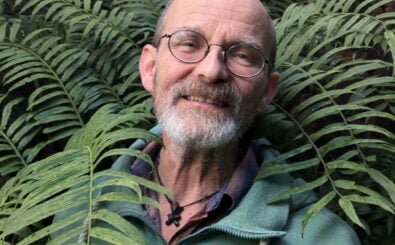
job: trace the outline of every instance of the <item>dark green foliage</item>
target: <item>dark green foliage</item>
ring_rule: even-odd
[[[102,239],[117,241],[122,244],[138,242],[139,234],[119,216],[98,207],[99,200],[94,195],[96,179],[106,175],[114,179],[106,184],[133,187],[137,193],[128,200],[156,205],[155,201],[140,196],[139,185],[148,185],[159,191],[166,192],[158,186],[132,176],[122,176],[106,171],[96,171],[107,167],[117,155],[126,154],[147,158],[141,152],[125,149],[136,138],[159,140],[146,131],[153,123],[151,100],[140,84],[138,69],[139,54],[143,44],[150,42],[159,14],[165,3],[159,0],[0,0],[0,240],[7,244],[43,243],[48,240],[48,234],[60,230],[67,222],[87,220],[88,226],[83,224],[74,233],[87,233],[86,243],[100,234],[106,234]],[[309,230],[308,219],[325,206],[331,208],[353,224],[365,244],[395,244],[394,232],[395,190],[395,65],[395,5],[392,0],[355,0],[275,1],[267,0],[266,4],[275,20],[279,46],[276,66],[282,76],[279,93],[266,115],[257,122],[256,136],[268,137],[282,154],[273,162],[262,167],[258,179],[277,173],[290,172],[307,180],[309,184],[279,195],[277,200],[305,190],[314,189],[320,198],[306,216],[303,227]],[[83,203],[87,209],[59,222],[49,225],[53,214]],[[98,230],[92,224],[95,219],[119,226],[116,232]],[[72,191],[65,191],[76,184],[82,186]],[[289,162],[286,166],[276,164],[285,160]],[[112,201],[120,201],[120,197],[112,196]]]
[[[326,205],[342,214],[358,226],[355,227],[364,243],[388,244],[395,242],[394,217],[395,189],[393,172],[395,163],[395,69],[394,65],[395,45],[395,3],[391,1],[330,1],[316,0],[309,3],[288,5],[276,24],[279,46],[277,66],[281,74],[281,85],[273,107],[269,109],[269,113],[264,119],[265,130],[261,130],[284,154],[280,155],[278,161],[287,160],[291,166],[279,166],[274,162],[261,168],[261,177],[280,172],[291,172],[306,179],[310,182],[305,188],[292,190],[282,197],[307,189],[315,189],[319,196],[323,197],[317,205],[311,209],[311,215]],[[277,12],[279,3],[274,6]]]

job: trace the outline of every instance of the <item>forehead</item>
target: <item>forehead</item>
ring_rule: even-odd
[[[180,29],[190,28],[194,30],[198,30],[211,42],[218,42],[222,43],[240,41],[257,42],[259,46],[270,42],[270,36],[268,15],[261,3],[257,0],[228,0],[224,1],[208,0],[175,0],[170,7],[164,22],[163,31],[166,33],[170,33]]]

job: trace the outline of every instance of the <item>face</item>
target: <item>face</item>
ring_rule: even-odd
[[[198,148],[213,148],[236,142],[241,135],[246,131],[258,112],[264,108],[266,104],[270,102],[276,92],[278,77],[277,73],[269,73],[267,68],[260,74],[251,78],[244,78],[236,76],[229,72],[224,64],[222,55],[223,47],[213,45],[205,59],[196,64],[190,64],[177,60],[170,52],[167,45],[168,40],[164,37],[157,48],[149,45],[144,47],[140,62],[140,70],[144,87],[153,94],[155,110],[160,124],[164,132],[164,137],[168,137],[176,144]],[[272,38],[266,12],[260,2],[256,0],[241,1],[237,0],[227,1],[226,7],[218,1],[206,0],[176,0],[171,6],[165,19],[162,34],[170,34],[178,30],[186,29],[198,32],[204,36],[210,44],[217,44],[227,47],[237,44],[247,44],[255,46],[263,52],[266,58],[270,56]]]

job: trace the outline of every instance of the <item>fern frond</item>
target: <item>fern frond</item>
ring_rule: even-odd
[[[25,87],[30,86],[36,89],[29,95],[29,105],[26,110],[33,111],[42,106],[46,106],[46,115],[51,117],[45,117],[46,122],[41,122],[43,126],[48,122],[56,122],[56,120],[63,120],[76,123],[68,124],[81,127],[84,123],[71,95],[65,86],[65,82],[60,75],[64,66],[64,63],[57,67],[46,61],[39,50],[35,50],[34,47],[39,47],[44,44],[46,45],[53,44],[57,42],[58,37],[40,38],[39,36],[48,30],[39,30],[26,37],[27,38],[18,44],[17,40],[12,41],[11,37],[0,44],[0,55],[5,58],[0,61],[0,71],[4,73],[3,82],[3,86],[9,86],[9,93],[19,91]],[[69,109],[64,110],[59,110],[58,106],[64,106]],[[35,116],[40,124],[40,114]],[[32,46],[25,46],[29,41]],[[47,106],[52,104],[56,105],[51,108]],[[51,131],[50,124],[46,127]],[[62,130],[69,130],[63,126]],[[36,87],[36,83],[42,85]],[[53,121],[49,120],[52,116]],[[11,29],[15,28],[12,25]],[[74,62],[78,65],[80,63]]]
[[[23,102],[22,97],[9,102],[4,105],[0,102],[0,107],[2,112],[1,116],[0,133],[0,163],[1,161],[0,170],[0,175],[6,175],[15,172],[28,165],[28,162],[24,153],[28,144],[37,133],[37,130],[32,123],[27,123],[27,114],[16,115],[13,111],[17,106]]]
[[[59,220],[46,227],[39,228],[36,232],[25,236],[19,244],[29,244],[46,239],[52,234],[59,232],[72,223],[75,227],[65,235],[57,236],[51,243],[64,242],[72,237],[77,237],[85,232],[87,244],[91,239],[130,241],[139,243],[143,241],[137,230],[127,221],[113,211],[103,208],[102,204],[108,201],[115,202],[141,203],[159,207],[155,201],[142,195],[141,186],[171,195],[168,191],[159,185],[139,177],[124,173],[108,170],[95,173],[95,169],[101,163],[97,160],[117,154],[122,154],[128,151],[133,155],[151,161],[148,156],[141,152],[119,148],[115,148],[109,151],[117,142],[114,138],[120,140],[134,138],[139,138],[149,140],[159,140],[146,131],[129,126],[134,125],[139,125],[141,121],[147,120],[146,116],[150,117],[150,114],[140,114],[139,107],[122,109],[115,105],[108,105],[99,110],[87,125],[80,138],[85,140],[73,148],[31,164],[20,171],[0,189],[0,211],[3,215],[0,224],[0,237],[2,241],[6,236],[17,235],[19,230],[33,225],[56,214],[79,207],[81,211]],[[110,192],[98,196],[97,192],[108,187],[124,188],[134,191],[128,193]],[[102,223],[117,227],[116,231],[104,230],[95,223]],[[99,235],[99,231],[106,231]]]
[[[321,193],[322,198],[309,210],[302,224],[303,231],[312,217],[324,207],[336,199],[346,215],[359,226],[369,231],[369,229],[360,218],[354,206],[375,205],[390,213],[394,212],[394,196],[395,185],[388,177],[373,168],[379,164],[380,155],[389,156],[394,154],[394,143],[395,133],[391,125],[395,124],[393,113],[395,80],[393,76],[394,67],[393,36],[395,14],[391,13],[373,15],[372,10],[391,2],[386,0],[376,1],[323,1],[319,0],[305,5],[297,4],[290,5],[276,24],[279,42],[278,49],[278,65],[282,78],[275,104],[275,110],[270,111],[265,119],[276,122],[277,130],[287,132],[287,138],[282,141],[270,138],[285,152],[271,162],[262,166],[257,178],[267,177],[274,174],[289,173],[298,174],[302,170],[314,170],[301,175],[312,183],[292,189],[275,198],[274,201],[307,190],[322,188],[331,194]],[[367,179],[375,181],[369,188],[361,188]],[[285,167],[277,164],[283,161],[290,162]],[[380,185],[385,191],[374,191]],[[354,180],[353,184],[346,182],[350,177]],[[271,138],[277,134],[269,134]]]
[[[138,78],[138,69],[139,44],[145,43],[153,29],[139,25],[139,18],[134,16],[141,14],[142,8],[138,8],[135,3],[133,9],[128,8],[123,4],[114,5],[110,10],[104,8],[101,1],[86,1],[82,2],[60,1],[43,1],[39,4],[33,1],[32,4],[24,7],[21,11],[30,11],[34,14],[40,13],[45,14],[45,19],[54,24],[58,22],[64,23],[69,36],[78,41],[85,40],[85,45],[89,52],[89,56],[87,60],[87,65],[91,67],[103,78],[110,83],[116,80],[121,79],[125,81],[123,87],[130,87],[131,83],[135,83]],[[126,92],[117,86],[113,87],[118,90],[117,94],[122,95]],[[159,12],[159,8],[155,11]],[[98,44],[101,48],[97,48]]]

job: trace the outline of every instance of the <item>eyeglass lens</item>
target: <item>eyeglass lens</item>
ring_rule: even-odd
[[[182,30],[176,32],[169,36],[169,49],[174,56],[181,61],[188,63],[195,63],[199,62],[205,58],[209,51],[210,46],[205,38],[200,34],[196,32],[188,30]],[[256,75],[263,70],[265,63],[265,59],[262,53],[257,49],[252,46],[240,44],[238,45],[234,45],[227,49],[225,55],[225,63],[230,72],[236,75],[244,77],[251,77]]]

